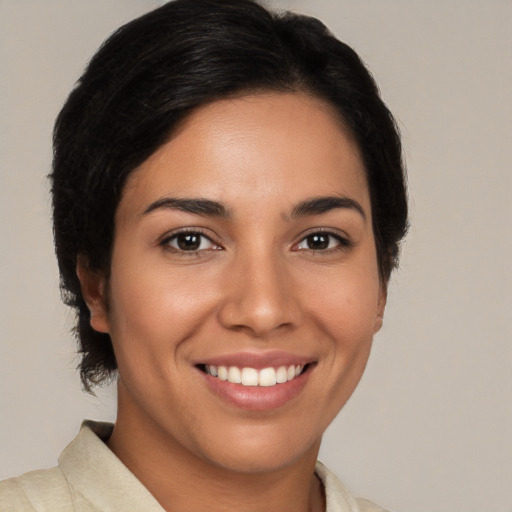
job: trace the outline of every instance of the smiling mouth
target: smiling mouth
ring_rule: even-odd
[[[285,383],[291,381],[305,372],[310,364],[304,365],[294,365],[274,367],[269,367],[261,369],[257,369],[250,367],[246,367],[240,368],[236,366],[210,365],[199,365],[198,367],[206,374],[222,381],[226,381],[235,384],[240,384],[244,386],[259,387],[269,387]]]

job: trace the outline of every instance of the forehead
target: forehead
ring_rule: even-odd
[[[284,202],[300,200],[300,195],[317,196],[333,194],[352,195],[370,209],[364,167],[356,144],[332,108],[323,101],[301,93],[250,94],[239,98],[220,100],[199,108],[189,115],[168,141],[162,146],[129,177],[121,203],[129,198],[144,207],[144,202],[168,195],[188,197],[207,197],[222,202],[235,201],[243,196],[245,201],[251,200],[263,203],[271,198]]]

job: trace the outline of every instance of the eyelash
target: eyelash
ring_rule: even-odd
[[[184,229],[166,236],[160,241],[159,245],[168,250],[181,255],[185,255],[198,256],[206,252],[214,251],[223,249],[220,245],[213,241],[211,237],[206,235],[200,230],[196,228]],[[200,239],[198,248],[188,250],[172,245],[174,241],[178,244],[179,237],[186,236],[191,237],[195,236]],[[201,248],[205,241],[213,247]]]
[[[335,252],[347,250],[353,245],[349,239],[336,232],[331,231],[327,229],[320,229],[309,233],[305,236],[295,245],[293,250],[298,251],[305,250],[316,254],[321,253],[325,253],[329,254]],[[311,248],[309,247],[299,248],[300,244],[308,243],[308,240],[314,237],[325,237],[328,239],[327,243],[327,247],[320,249]],[[333,240],[335,241],[336,245],[332,247],[331,245]]]
[[[213,241],[211,237],[205,234],[200,229],[194,228],[181,230],[163,238],[159,244],[162,247],[175,253],[183,255],[193,255],[198,256],[207,252],[224,249],[220,245]],[[352,242],[338,233],[325,229],[321,229],[309,233],[293,246],[292,250],[296,252],[307,251],[314,253],[331,253],[346,250],[352,246]],[[182,247],[173,245],[174,241],[177,245],[180,236],[187,236],[200,238],[198,247],[187,250]],[[323,237],[327,238],[327,247],[322,248],[300,247],[301,244],[308,244],[308,240],[314,237]],[[205,248],[201,248],[205,241],[211,245],[211,247]],[[331,246],[334,239],[336,245]]]

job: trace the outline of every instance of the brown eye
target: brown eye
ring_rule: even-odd
[[[199,232],[182,232],[165,239],[162,243],[162,245],[167,245],[177,251],[184,252],[194,252],[219,249],[219,247],[206,236]]]
[[[314,234],[305,238],[308,249],[315,250],[323,250],[329,248],[329,244],[331,236],[325,233],[320,233]]]
[[[197,234],[193,233],[194,234],[181,234],[176,237],[176,244],[179,249],[186,251],[193,251],[198,250],[201,244],[201,236]]]
[[[338,235],[328,232],[317,232],[309,235],[300,241],[295,250],[324,251],[339,248],[346,247],[350,245],[349,241]]]

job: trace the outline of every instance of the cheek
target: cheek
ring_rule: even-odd
[[[163,352],[171,353],[180,342],[190,337],[199,328],[215,302],[215,288],[206,286],[199,272],[181,272],[174,269],[171,274],[166,267],[160,268],[153,266],[132,264],[127,259],[113,267],[115,271],[111,277],[110,287],[111,307],[109,318],[110,332],[116,349],[120,352],[139,352],[143,359],[153,358],[158,362]]]
[[[331,386],[332,394],[325,397],[325,401],[318,400],[319,411],[330,411],[330,421],[336,415],[349,398],[356,387],[364,371],[370,354],[378,311],[378,296],[379,292],[378,277],[369,279],[370,274],[361,274],[362,279],[350,279],[346,276],[317,281],[311,301],[310,311],[317,324],[326,336],[327,343],[323,368],[321,373],[332,376]]]
[[[359,272],[340,272],[329,275],[321,276],[309,285],[309,308],[336,340],[339,336],[347,344],[356,344],[374,333],[376,320],[378,316],[379,284],[378,274],[370,269],[369,271],[364,269]]]

